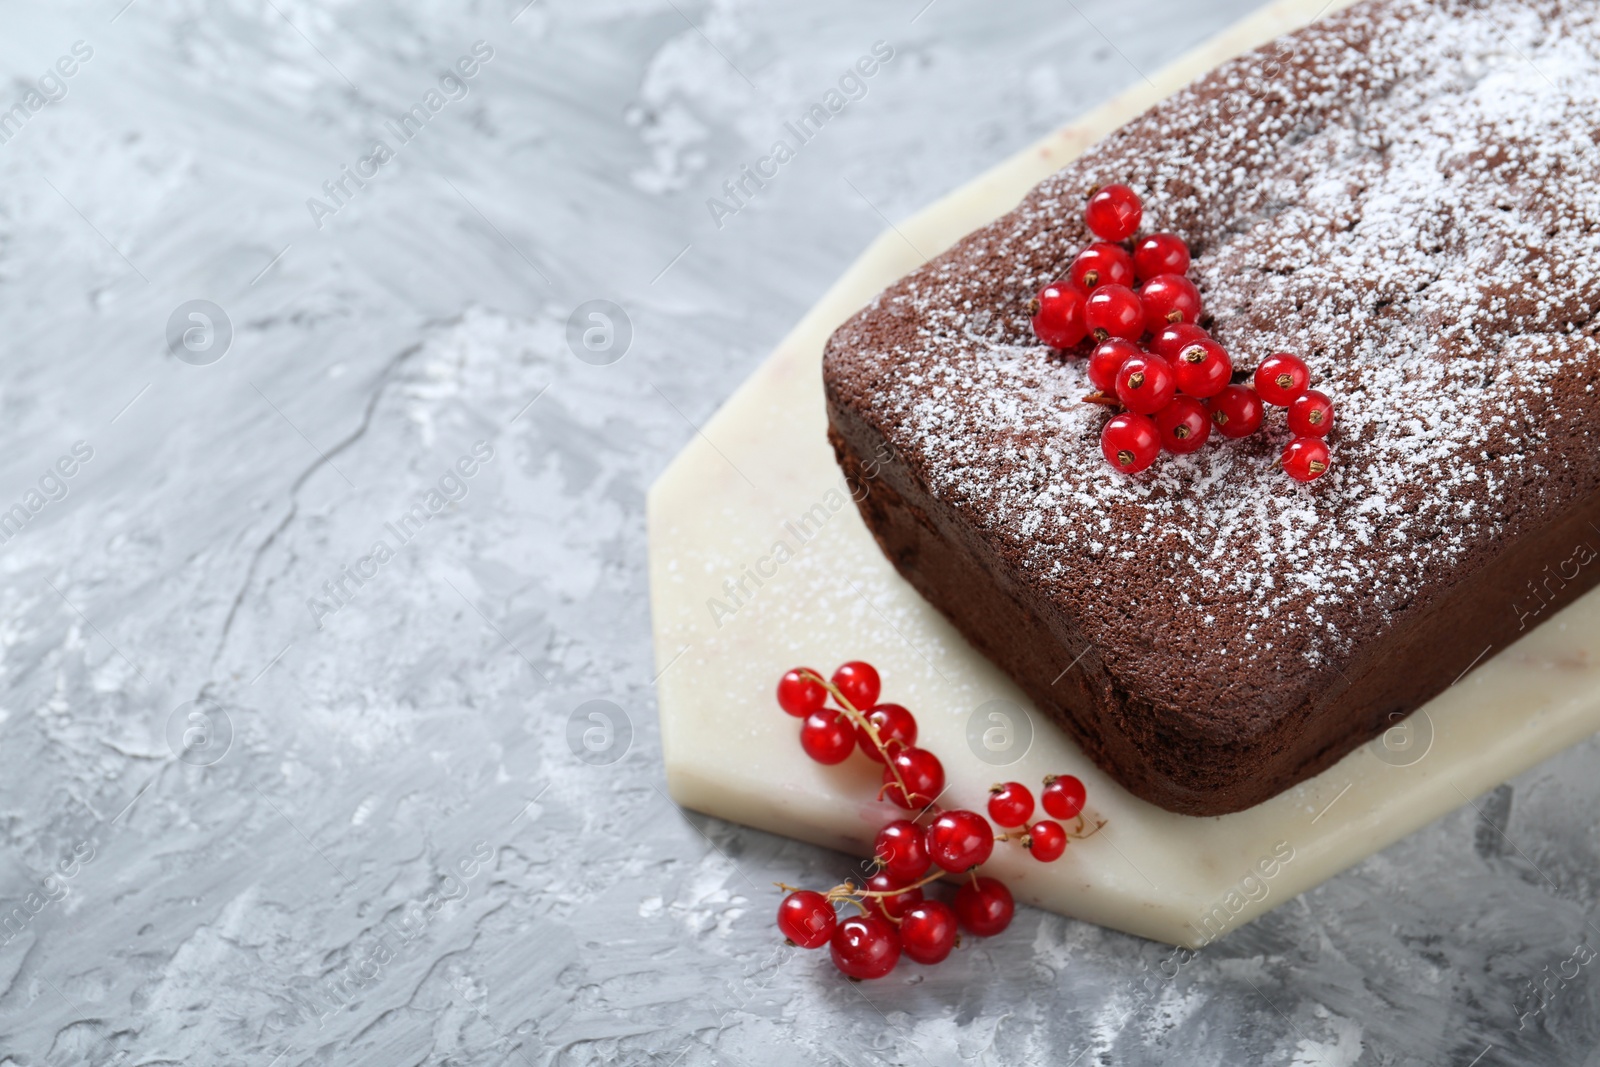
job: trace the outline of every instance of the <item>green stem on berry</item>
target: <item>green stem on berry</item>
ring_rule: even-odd
[[[874,723],[848,700],[843,693],[832,681],[810,671],[801,671],[802,676],[812,679],[827,689],[853,724],[864,731],[882,756],[885,764],[889,768],[901,790],[901,795],[909,803],[912,795],[894,762],[892,755],[883,741]]]

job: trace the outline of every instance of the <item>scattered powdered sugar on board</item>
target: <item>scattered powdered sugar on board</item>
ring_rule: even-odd
[[[1226,655],[1322,664],[1376,633],[1403,607],[1450,585],[1499,545],[1592,489],[1593,461],[1578,476],[1565,468],[1562,450],[1587,439],[1600,357],[1593,314],[1600,289],[1600,127],[1591,114],[1600,94],[1600,42],[1594,5],[1396,2],[1359,5],[1219,69],[1098,146],[1034,191],[1019,209],[880,297],[877,307],[918,322],[915,340],[875,352],[873,417],[938,497],[969,515],[1040,580],[1059,580],[1081,608],[1115,615],[1129,595],[1188,605],[1197,617],[1238,626],[1242,643]],[[1087,403],[1086,359],[1053,354],[1031,337],[1025,303],[1091,240],[1080,218],[1085,191],[1112,180],[1130,183],[1146,198],[1144,232],[1171,229],[1190,240],[1212,330],[1245,372],[1274,350],[1299,353],[1337,406],[1331,471],[1309,487],[1293,483],[1273,462],[1289,437],[1281,409],[1269,409],[1266,430],[1242,442],[1219,439],[1191,457],[1164,456],[1142,476],[1119,476],[1100,456],[1099,434],[1109,412]]]

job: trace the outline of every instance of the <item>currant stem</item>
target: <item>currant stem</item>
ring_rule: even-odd
[[[943,877],[943,872],[937,872],[913,884],[891,890],[873,891],[859,888],[852,882],[845,882],[827,891],[824,896],[830,903],[846,901],[860,905],[865,898],[881,898],[897,896],[910,891],[919,889]]]
[[[1087,822],[1081,814],[1077,817],[1077,824],[1074,830],[1068,836],[1079,840],[1086,839],[1093,836],[1101,830],[1108,822],[1103,819],[1098,820],[1093,829],[1083,833],[1083,828]]]
[[[851,896],[866,897],[887,897],[896,896],[922,887],[938,880],[943,877],[943,871],[925,876],[922,880],[897,889],[881,891],[856,890],[851,883],[846,883],[830,892],[829,896],[838,889],[849,889]]]
[[[864,730],[882,756],[885,764],[889,768],[901,790],[901,795],[909,802],[911,798],[911,793],[894,762],[874,723],[848,700],[839,688],[831,681],[809,671],[802,671],[802,676],[812,679],[829,691],[853,724],[858,728]]]

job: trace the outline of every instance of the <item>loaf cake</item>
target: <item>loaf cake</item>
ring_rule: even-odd
[[[1600,7],[1590,2],[1367,0],[1222,66],[1121,129],[1033,190],[1016,209],[885,291],[832,336],[823,361],[830,439],[874,537],[901,574],[1131,793],[1174,812],[1210,816],[1248,808],[1321,771],[1397,722],[1600,580],[1600,464],[1592,420],[1600,409],[1600,178]],[[1086,195],[1109,182],[1130,184],[1145,201],[1144,231],[1173,231],[1189,241],[1207,329],[1232,353],[1239,380],[1268,353],[1296,352],[1339,403],[1331,470],[1309,485],[1290,481],[1273,463],[1289,436],[1282,424],[1126,475],[1107,467],[1098,440],[1111,411],[1089,403],[1084,351],[1055,351],[1034,339],[1028,302],[1091,239],[1082,217]]]

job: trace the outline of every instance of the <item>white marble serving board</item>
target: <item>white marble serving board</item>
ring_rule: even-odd
[[[1157,76],[1006,162],[879,238],[653,485],[649,506],[651,583],[663,752],[671,795],[686,808],[865,856],[876,830],[900,811],[875,799],[879,768],[858,755],[837,768],[815,765],[800,753],[796,721],[776,708],[772,688],[784,669],[803,664],[826,671],[852,657],[870,660],[884,673],[885,698],[916,712],[924,744],[942,757],[951,784],[946,803],[979,808],[992,781],[1037,783],[1045,773],[1075,773],[1089,785],[1090,809],[1108,824],[1053,865],[1039,864],[1015,847],[1000,847],[985,869],[1006,880],[1020,901],[1149,938],[1193,947],[1227,933],[1600,728],[1600,593],[1592,593],[1506,649],[1485,649],[1480,665],[1406,722],[1316,778],[1249,810],[1223,817],[1187,818],[1153,807],[1117,787],[897,575],[860,521],[827,445],[819,361],[828,334],[881,288],[1012,207],[1028,189],[1110,131],[1218,63],[1305,23],[1329,7],[1321,0],[1285,0],[1266,8]]]

